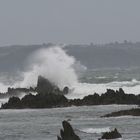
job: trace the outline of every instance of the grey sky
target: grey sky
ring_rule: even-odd
[[[47,42],[62,43],[91,43],[89,42],[98,43],[104,43],[112,41],[124,41],[122,40],[140,41],[140,0],[0,0],[0,46],[4,45],[21,44],[31,44]]]

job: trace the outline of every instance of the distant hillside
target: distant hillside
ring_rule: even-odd
[[[140,43],[130,43],[126,42],[124,43],[119,43],[100,45],[92,45],[94,44],[88,45],[68,45],[64,48],[67,52],[67,53],[73,56],[84,65],[88,67],[89,68],[112,68],[117,67],[121,68],[132,67],[140,67]],[[9,72],[11,73],[20,70],[25,70],[26,60],[30,55],[33,52],[38,49],[42,48],[46,48],[50,46],[50,44],[47,45],[45,44],[41,45],[37,45],[23,46],[17,46],[19,45],[14,46],[4,47],[0,47],[0,72]]]
[[[89,45],[81,47],[74,45],[67,47],[67,52],[71,55],[75,56],[81,63],[89,68],[113,68],[115,67],[120,68],[139,67],[140,67],[140,43],[136,43],[138,44],[108,44],[99,46],[97,45],[93,46]]]

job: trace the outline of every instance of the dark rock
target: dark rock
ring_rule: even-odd
[[[73,105],[79,106],[84,105],[102,105],[117,104],[122,104],[137,105],[135,104],[139,105],[140,103],[140,95],[129,94],[125,94],[123,90],[123,89],[120,88],[119,90],[115,91],[111,89],[107,89],[107,91],[103,94],[100,95],[96,93],[95,94],[86,96],[82,99],[78,99],[70,100],[70,104]]]
[[[140,116],[140,108],[134,108],[136,109],[123,110],[115,112],[113,112],[109,114],[107,114],[101,117],[112,117],[125,116],[131,115],[132,116]]]
[[[119,88],[119,92],[118,93],[122,95],[125,94],[125,93],[122,88]]]
[[[16,109],[21,107],[20,99],[17,97],[10,97],[8,103],[2,104],[1,108],[5,108],[5,107],[9,109]]]
[[[8,102],[4,104],[3,104],[1,108],[4,109],[12,109],[10,108],[14,109],[21,108],[21,109],[26,108],[45,108],[60,107],[64,107],[68,106],[68,102],[67,98],[63,95],[57,95],[53,94],[47,95],[48,94],[44,95],[39,94],[35,95],[29,94],[30,95],[25,95],[21,100],[17,97],[14,97],[10,98]]]
[[[36,88],[28,88],[30,89],[22,88],[8,88],[8,92],[4,94],[0,93],[0,98],[4,98],[11,97],[15,96],[20,97],[20,95],[23,95],[23,91],[25,93],[25,97],[24,97],[20,100],[20,104],[11,105],[13,104],[8,102],[11,100],[11,99],[5,104],[1,107],[6,109],[9,108],[42,108],[61,107],[69,106],[76,105],[74,106],[93,105],[100,105],[119,104],[128,104],[130,105],[135,104],[140,105],[140,95],[129,94],[125,94],[125,92],[121,88],[118,90],[107,89],[107,90],[104,94],[98,95],[100,94],[95,93],[92,95],[85,96],[83,99],[73,99],[69,100],[64,96],[61,95],[68,94],[69,90],[68,86],[64,88],[62,92],[57,86],[41,76],[39,76],[38,79]],[[35,95],[28,94],[31,92],[37,92],[38,94],[34,96]]]
[[[39,94],[47,94],[51,93],[54,89],[54,85],[47,79],[43,78],[45,77],[39,76],[38,79],[37,84],[37,88],[36,89]]]
[[[47,79],[41,76],[38,77],[38,78],[36,90],[39,94],[52,94],[50,93],[58,94],[62,94],[62,93],[58,87],[54,84],[52,83]]]
[[[66,85],[66,87],[64,87],[63,92],[64,95],[69,93],[69,89]]]
[[[63,121],[62,123],[63,127],[63,131],[61,128],[60,132],[60,136],[57,137],[57,140],[80,140],[79,136],[76,135],[71,125],[69,125],[71,124],[66,121]]]
[[[122,136],[121,135],[116,128],[113,130],[114,131],[104,133],[102,137],[100,138],[103,139],[112,139],[121,138]]]
[[[56,86],[50,82],[46,79],[39,75],[36,89],[30,88],[31,89],[18,88],[16,89],[12,88],[8,88],[8,93],[6,94],[7,96],[9,92],[10,93],[14,96],[18,95],[15,93],[23,91],[28,93],[28,94],[24,96],[21,100],[18,98],[19,99],[18,102],[15,102],[15,98],[17,97],[10,98],[8,102],[4,104],[3,104],[1,108],[4,109],[13,108],[11,109],[22,108],[45,108],[60,107],[64,107],[69,106],[69,104],[68,100],[63,94],[63,93],[67,93],[69,89],[67,88],[69,87],[65,87],[63,91],[59,91],[61,90]],[[35,95],[29,94],[30,89],[32,91],[36,91],[38,92],[37,95]]]

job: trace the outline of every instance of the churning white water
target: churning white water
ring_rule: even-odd
[[[73,67],[75,63],[76,62],[74,57],[67,54],[66,53],[60,46],[55,46],[55,47],[39,49],[29,56],[28,60],[28,64],[26,67],[29,69],[25,72],[21,72],[23,79],[22,81],[15,81],[12,87],[35,87],[37,83],[38,76],[41,75],[46,78],[50,81],[55,84],[61,88],[67,86],[71,87],[77,83],[78,83],[78,78]],[[2,83],[0,83],[0,87],[1,92],[5,92],[10,85],[6,85]]]
[[[13,85],[6,85],[2,82],[0,80],[0,92],[6,92],[6,91],[9,86],[16,87],[35,87],[37,83],[37,79],[39,75],[42,75],[53,83],[60,87],[61,89],[65,86],[67,86],[71,89],[69,94],[66,96],[69,98],[81,98],[85,96],[90,94],[94,94],[95,92],[100,94],[105,92],[107,88],[118,90],[119,88],[123,88],[126,93],[128,93],[139,94],[140,88],[140,81],[135,79],[129,80],[127,80],[129,74],[126,74],[120,75],[121,78],[119,79],[119,75],[117,72],[117,76],[118,80],[120,81],[117,81],[116,77],[116,73],[113,75],[114,79],[112,78],[110,82],[111,71],[106,74],[108,75],[104,75],[104,71],[100,72],[97,76],[96,73],[92,74],[90,72],[90,76],[85,76],[85,79],[93,80],[94,82],[89,83],[91,82],[85,80],[84,83],[78,76],[76,71],[75,73],[75,65],[78,64],[77,67],[82,68],[74,57],[67,54],[64,48],[60,46],[56,46],[52,47],[40,49],[32,53],[27,59],[28,62],[26,66],[29,69],[25,72],[21,72],[22,77],[23,77],[21,81],[15,81]],[[132,78],[138,77],[137,76],[137,75],[134,77],[132,75]],[[124,77],[124,79],[120,79],[123,77]]]
[[[86,128],[79,130],[86,133],[98,133],[96,134],[100,133],[98,134],[102,133],[109,132],[111,131],[109,127],[104,127],[106,128]]]
[[[75,61],[74,57],[67,55],[64,50],[60,47],[55,46],[55,47],[50,48],[46,49],[41,49],[35,52],[29,59],[30,70],[24,73],[23,72],[24,77],[23,81],[19,83],[19,86],[22,87],[27,87],[32,86],[32,87],[36,86],[37,79],[39,75],[41,75],[49,80],[53,83],[62,88],[65,86],[69,86],[70,87],[74,84],[78,82],[78,79],[74,69],[73,66],[75,62]]]
[[[87,95],[96,93],[100,94],[105,93],[107,89],[119,90],[117,89],[122,88],[123,88],[124,91],[128,94],[136,94],[134,95],[140,94],[140,81],[134,80],[130,81],[117,82],[103,83],[78,83],[74,85],[73,84],[73,88],[72,93],[67,95],[67,97],[72,99],[73,98],[82,98]]]

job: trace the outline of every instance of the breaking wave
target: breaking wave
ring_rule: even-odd
[[[107,82],[103,83],[103,82],[98,83],[94,83],[82,82],[77,78],[79,78],[76,69],[79,69],[83,67],[86,68],[80,64],[81,63],[74,58],[74,57],[67,54],[63,47],[59,46],[55,46],[53,47],[40,49],[31,54],[27,60],[28,60],[28,64],[26,67],[29,69],[25,72],[21,72],[22,78],[23,79],[19,81],[15,81],[14,84],[10,85],[5,85],[4,83],[0,82],[0,92],[6,92],[8,87],[35,87],[37,83],[37,81],[38,75],[42,75],[53,83],[60,87],[61,89],[66,86],[70,87],[71,91],[72,92],[66,96],[69,98],[82,98],[87,95],[97,93],[101,94],[105,92],[107,88],[108,89],[112,89],[117,90],[122,87],[126,93],[140,94],[140,81],[135,80],[137,79],[133,79],[130,81],[119,81]],[[105,80],[106,76],[102,76],[95,77],[101,80]]]
[[[32,87],[36,86],[37,79],[39,75],[41,75],[46,78],[53,83],[62,88],[65,86],[67,86],[71,87],[73,84],[78,83],[78,78],[73,67],[76,61],[75,61],[74,57],[68,55],[61,47],[56,46],[54,47],[41,49],[33,53],[32,56],[29,57],[29,62],[30,70],[26,72],[23,73],[23,81],[19,83],[20,84],[16,86],[23,87],[27,87],[32,86]]]
[[[118,90],[119,88],[123,88],[124,91],[129,94],[133,94],[131,93],[138,95],[136,94],[140,94],[140,81],[138,81],[134,79],[131,81],[127,81],[117,82],[103,83],[95,84],[97,83],[78,83],[73,86],[73,89],[71,94],[67,95],[68,98],[82,98],[87,95],[96,93],[101,94],[106,92],[106,89],[111,89]]]

